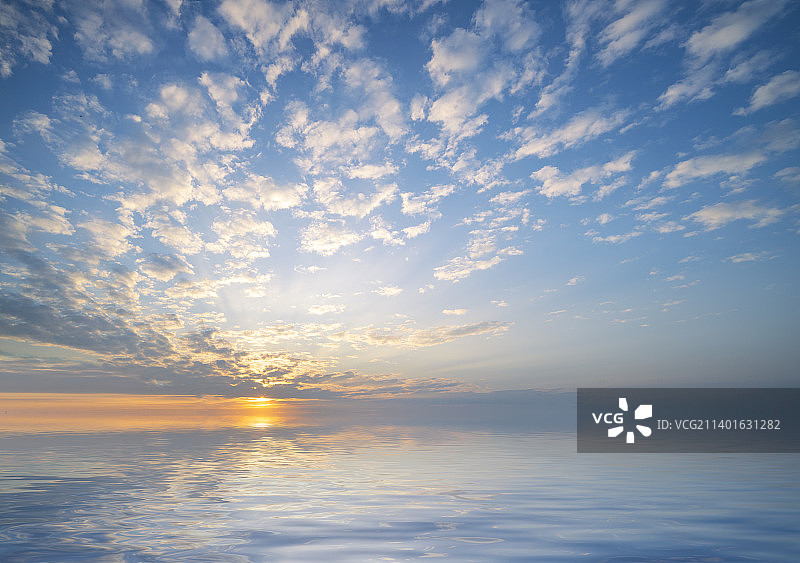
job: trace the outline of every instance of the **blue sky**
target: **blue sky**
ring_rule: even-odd
[[[798,5],[780,0],[673,2],[364,1],[271,3],[260,0],[215,2],[72,1],[5,2],[0,9],[0,384],[8,390],[226,394],[290,397],[371,396],[458,391],[615,385],[796,385],[800,187],[800,25]]]

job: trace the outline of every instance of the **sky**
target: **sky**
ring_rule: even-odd
[[[605,1],[268,1],[2,0],[0,18],[0,388],[6,391],[114,392],[316,398],[414,396],[475,391],[613,386],[793,386],[797,384],[800,251],[800,4],[786,0]]]

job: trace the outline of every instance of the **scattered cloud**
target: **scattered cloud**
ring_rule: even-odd
[[[627,116],[627,112],[619,111],[606,115],[597,109],[590,109],[579,114],[570,119],[564,126],[544,134],[536,127],[515,128],[506,134],[505,138],[518,141],[520,145],[513,153],[512,157],[517,160],[531,156],[545,157],[554,155],[562,151],[585,143],[593,139],[616,129],[623,125]]]
[[[149,276],[163,282],[167,282],[171,280],[176,276],[182,274],[194,274],[193,269],[182,256],[152,253],[139,260],[139,267],[140,271]]]
[[[760,252],[746,252],[734,255],[727,258],[730,262],[735,263],[754,262],[770,260],[775,258],[776,256],[767,251],[762,251]]]
[[[227,48],[225,40],[222,34],[213,23],[203,16],[198,16],[188,36],[189,47],[201,60],[208,61],[218,59],[227,55]]]
[[[782,102],[800,95],[800,71],[789,70],[773,77],[770,81],[756,89],[751,98],[749,106],[738,109],[735,113],[738,115],[745,115],[769,106]]]
[[[329,256],[334,254],[344,247],[354,244],[360,240],[362,236],[348,229],[340,223],[336,222],[315,222],[304,229],[301,234],[301,240],[300,251],[318,253],[323,256]]]
[[[569,174],[563,174],[557,167],[549,165],[531,173],[531,178],[541,183],[538,192],[549,198],[563,196],[572,197],[580,195],[584,184],[598,184],[607,179],[631,170],[631,161],[635,153],[631,152],[617,159],[601,165],[591,166],[579,169]]]
[[[732,203],[723,202],[707,206],[685,217],[702,224],[706,230],[715,230],[725,226],[731,222],[739,220],[751,220],[754,227],[763,227],[775,223],[784,215],[785,211],[779,208],[759,205],[755,200],[749,200]]]
[[[681,186],[694,180],[722,174],[732,177],[740,176],[766,160],[766,155],[758,152],[752,152],[741,154],[717,155],[697,157],[680,162],[666,175],[664,183],[666,187],[673,188]]]
[[[442,312],[443,314],[447,315],[462,316],[466,314],[468,310],[461,308],[457,309],[443,309]]]
[[[606,26],[600,34],[600,40],[604,47],[596,56],[603,65],[607,66],[636,49],[645,40],[652,35],[653,30],[662,20],[661,14],[667,7],[667,2],[663,0],[647,0],[633,3],[625,2],[616,2],[617,11],[628,9],[623,15]]]
[[[397,286],[391,285],[383,286],[372,292],[385,297],[393,297],[398,295],[402,293],[403,289]]]

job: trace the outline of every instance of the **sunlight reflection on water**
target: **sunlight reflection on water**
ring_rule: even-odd
[[[21,432],[19,428],[0,434],[0,561],[400,561],[446,557],[450,561],[545,561],[670,559],[682,561],[794,561],[798,548],[800,490],[796,455],[619,455],[575,454],[575,434],[554,432],[536,434],[486,428],[466,430],[444,426],[374,423],[296,424],[287,416],[266,427],[252,426],[235,417],[232,427],[205,425],[117,431]]]

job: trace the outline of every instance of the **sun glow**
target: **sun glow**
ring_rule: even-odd
[[[301,401],[285,401],[261,397],[245,398],[227,398],[216,396],[174,396],[99,394],[46,394],[9,393],[0,395],[0,419],[5,430],[20,433],[105,431],[178,430],[233,428],[260,428],[303,425],[305,416],[301,407]]]

